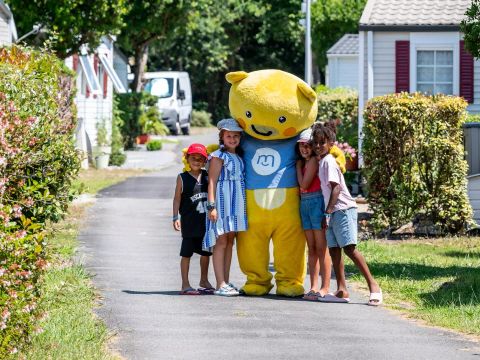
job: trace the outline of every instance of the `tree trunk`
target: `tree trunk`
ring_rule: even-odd
[[[145,45],[140,45],[136,48],[135,53],[135,68],[133,86],[133,91],[138,93],[142,91],[142,85],[143,85],[142,81],[144,73],[146,68],[148,57],[148,44],[143,44]]]

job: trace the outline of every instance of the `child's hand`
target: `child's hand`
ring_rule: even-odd
[[[210,221],[215,222],[217,221],[217,217],[218,217],[217,211],[216,209],[212,209],[212,210],[208,212],[208,217]]]
[[[173,222],[173,226],[176,231],[180,231],[181,229],[181,224],[179,219],[178,219],[174,221]]]

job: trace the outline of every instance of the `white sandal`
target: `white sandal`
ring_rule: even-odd
[[[366,303],[370,306],[378,306],[383,303],[383,296],[381,288],[379,293],[370,293],[370,297],[368,303]]]
[[[240,293],[228,285],[224,285],[217,290],[215,290],[214,294],[220,296],[228,296],[226,297],[234,296],[238,296],[239,294]]]

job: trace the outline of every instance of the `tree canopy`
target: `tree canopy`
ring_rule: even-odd
[[[31,0],[27,1],[21,0],[9,0],[8,2],[14,14],[17,27],[20,36],[31,31],[34,24],[41,24],[43,31],[35,37],[31,36],[25,39],[26,44],[36,44],[50,39],[51,47],[60,58],[65,58],[77,52],[82,45],[87,43],[93,48],[99,44],[102,35],[116,35],[124,25],[123,17],[128,11],[127,0]]]
[[[461,22],[461,30],[464,34],[465,47],[476,59],[480,58],[480,0],[472,0],[472,2],[465,14],[467,18]]]

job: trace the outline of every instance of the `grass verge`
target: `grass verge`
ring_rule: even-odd
[[[480,336],[480,237],[459,237],[455,238],[397,241],[371,241],[361,242],[358,247],[366,259],[372,273],[379,283],[385,294],[385,304],[394,309],[400,310],[409,316],[424,320],[428,324],[451,329],[470,335]],[[346,263],[346,271],[355,273],[351,279],[366,289],[364,280],[349,259]]]
[[[39,305],[41,310],[45,315],[39,324],[40,331],[33,337],[32,342],[21,357],[32,359],[116,359],[120,358],[109,351],[106,345],[111,336],[102,321],[93,314],[92,310],[96,305],[97,296],[89,275],[82,266],[74,263],[73,259],[78,245],[77,237],[89,203],[74,203],[63,221],[52,225],[52,234],[49,238],[48,245],[51,256],[51,266],[44,275],[39,285],[39,289],[41,296]],[[140,170],[97,170],[91,169],[80,173],[75,186],[80,192],[94,194],[104,188],[122,181],[129,177],[141,174]]]

